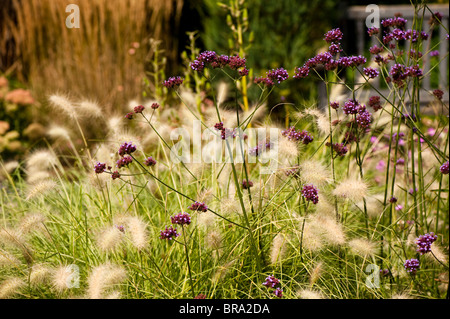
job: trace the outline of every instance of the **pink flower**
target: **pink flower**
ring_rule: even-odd
[[[386,167],[386,162],[384,160],[380,160],[376,166],[376,169],[380,171],[383,171]]]

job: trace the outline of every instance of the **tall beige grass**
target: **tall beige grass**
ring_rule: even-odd
[[[172,60],[176,60],[177,42],[169,36],[173,21],[179,21],[183,0],[171,1],[149,0],[72,0],[70,4],[78,4],[80,11],[80,28],[67,28],[65,22],[70,13],[66,13],[66,7],[69,3],[65,0],[2,0],[8,2],[8,12],[2,12],[2,25],[4,29],[2,34],[15,42],[15,56],[20,57],[15,64],[15,72],[25,76],[30,82],[35,92],[43,100],[46,95],[58,92],[65,93],[69,92],[75,96],[97,100],[108,109],[123,105],[127,100],[140,96],[143,90],[142,83],[145,62],[150,50],[150,38],[161,39],[165,55]],[[14,15],[18,20],[14,22]]]

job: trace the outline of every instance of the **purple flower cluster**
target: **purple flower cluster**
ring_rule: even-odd
[[[298,79],[307,77],[309,74],[309,72],[310,68],[306,66],[302,66],[304,67],[296,67],[295,69],[295,73],[293,77],[294,78]]]
[[[357,67],[366,63],[367,61],[368,60],[364,57],[360,55],[358,56],[342,57],[337,61],[339,66],[344,67]]]
[[[444,93],[443,91],[439,89],[435,89],[434,91],[433,89],[433,94],[437,99],[442,100]]]
[[[396,64],[391,67],[391,69],[389,73],[392,78],[393,82],[399,86],[403,85],[408,76],[411,77],[419,77],[423,75],[423,73],[418,64],[410,67],[407,67],[401,64]]]
[[[98,174],[103,173],[106,169],[106,164],[104,163],[97,162],[95,166],[94,165],[94,170],[96,174]]]
[[[274,82],[280,83],[288,79],[289,76],[287,71],[283,68],[276,68],[278,69],[273,69],[268,72],[267,73],[267,78],[268,78]]]
[[[166,225],[165,230],[160,231],[160,239],[164,239],[171,240],[179,236],[181,235],[178,233],[176,228],[173,228],[173,226],[169,226],[168,228]]]
[[[127,166],[132,163],[133,160],[131,156],[125,156],[121,158],[116,162],[116,164],[119,169],[123,167]]]
[[[236,137],[236,129],[232,130],[233,129],[226,128],[223,126],[223,122],[219,122],[221,123],[216,123],[213,127],[221,132],[221,139],[225,140],[226,139],[229,137]]]
[[[156,163],[156,160],[151,156],[149,157],[144,160],[144,164],[147,166],[152,166],[156,165],[157,161]]]
[[[404,262],[404,267],[406,271],[414,275],[420,267],[419,260],[415,259],[409,259]]]
[[[118,153],[121,156],[123,156],[127,154],[130,154],[136,151],[136,146],[131,143],[126,142],[121,145],[120,145]]]
[[[283,290],[281,288],[277,288],[274,290],[274,294],[279,298],[282,298],[283,296]]]
[[[265,280],[265,282],[261,285],[263,285],[269,288],[275,288],[276,286],[280,284],[280,280],[271,275],[269,275]]]
[[[304,66],[308,67],[309,68],[313,68],[317,66],[318,65],[325,65],[333,61],[333,56],[328,52],[322,52],[324,53],[320,53],[314,57],[309,59],[306,61]]]
[[[111,176],[113,180],[120,178],[121,175],[120,174],[118,171],[113,171],[115,172],[112,172]]]
[[[294,167],[290,169],[288,169],[285,171],[285,175],[288,176],[298,177],[300,176],[299,173],[299,167]]]
[[[343,36],[343,34],[339,28],[337,28],[329,31],[324,35],[324,39],[326,42],[333,43],[338,43],[342,40]]]
[[[258,84],[262,84],[268,87],[274,86],[273,85],[277,82],[278,84],[288,79],[289,76],[287,71],[283,68],[276,68],[278,69],[273,69],[269,71],[266,73],[266,77],[257,77],[254,79],[254,83]]]
[[[195,201],[192,205],[188,207],[191,210],[196,211],[207,212],[208,208],[208,206],[203,202],[199,202]]]
[[[163,82],[163,86],[164,86],[169,89],[173,89],[178,87],[183,83],[184,79],[179,76],[175,76],[177,77],[170,77],[166,80]]]
[[[380,53],[384,51],[384,48],[382,47],[378,47],[377,45],[373,45],[375,46],[372,46],[369,50],[370,53],[375,55]]]
[[[332,149],[336,152],[337,156],[344,156],[348,151],[347,145],[346,147],[344,143],[333,143],[332,145]],[[326,146],[330,146],[331,144],[328,142],[327,141]]]
[[[424,235],[420,235],[419,238],[417,238],[415,243],[417,244],[417,252],[419,252],[421,256],[422,255],[427,253],[431,251],[431,246],[433,242],[437,240],[437,235],[436,235],[432,232]]]
[[[360,111],[361,107],[360,103],[357,100],[349,99],[344,105],[342,109],[343,109],[344,114],[348,115],[351,114],[356,114]]]
[[[305,184],[307,185],[304,185],[301,192],[303,197],[308,201],[312,201],[314,203],[312,204],[317,204],[319,199],[318,194],[318,190],[314,185],[310,184]]]
[[[393,40],[400,41],[402,40],[407,41],[416,42],[420,39],[425,40],[427,40],[429,36],[427,33],[423,32],[419,32],[415,30],[408,30],[404,31],[399,29],[394,29],[391,33],[386,33],[383,37],[383,42],[385,45],[389,45],[390,47],[395,48],[395,44],[391,43],[389,43]]]
[[[302,141],[303,144],[308,144],[312,142],[314,138],[313,137],[307,130],[297,131],[293,126],[288,129],[281,132],[281,134],[289,139],[289,140]]]
[[[373,68],[369,67],[367,68],[363,68],[363,71],[366,76],[371,79],[374,78],[375,78],[379,75],[379,71]]]
[[[360,111],[356,117],[356,122],[360,128],[366,129],[369,128],[371,123],[372,123],[372,117],[371,113],[366,110],[362,110],[364,111]]]
[[[243,179],[242,184],[243,189],[250,189],[248,188],[253,187],[253,182],[249,180],[247,181],[248,180],[244,180]]]
[[[139,105],[135,107],[134,108],[134,112],[137,113],[142,113],[144,111],[145,107],[143,105]]]
[[[448,175],[449,173],[449,161],[448,161],[444,163],[440,168],[441,173],[445,175]]]
[[[172,216],[171,217],[171,223],[174,224],[185,225],[189,225],[191,222],[191,218],[189,214],[187,213],[179,213],[179,214]]]
[[[328,49],[328,52],[333,55],[337,55],[338,53],[342,51],[342,50],[339,44],[336,44],[334,43],[330,45]]]
[[[391,27],[402,28],[406,26],[407,20],[401,17],[393,17],[395,18],[390,18],[382,20],[381,23],[383,27]]]
[[[333,109],[338,109],[339,107],[339,102],[337,101],[332,102],[330,103],[330,107]]]
[[[370,36],[371,36],[379,34],[380,30],[379,28],[375,27],[372,27],[368,28],[367,32],[369,35]]]
[[[283,290],[279,287],[276,286],[280,285],[280,280],[271,275],[269,275],[265,280],[265,282],[261,284],[265,286],[268,288],[274,288],[276,289],[272,292],[279,298],[282,298],[283,294]]]
[[[248,69],[246,69],[246,59],[238,56],[234,56],[220,55],[213,51],[204,51],[198,55],[194,61],[190,65],[192,70],[199,72],[203,72],[204,68],[210,67],[214,69],[217,68],[222,68],[226,66],[232,69],[236,70],[241,69],[239,72],[241,76],[248,75]]]
[[[368,105],[372,108],[375,112],[382,108],[380,101],[380,96],[371,96],[369,99]]]
[[[258,143],[258,145],[256,147],[249,149],[248,153],[250,154],[248,155],[256,156],[260,155],[264,150],[270,150],[270,149],[272,145],[270,141],[265,141]]]

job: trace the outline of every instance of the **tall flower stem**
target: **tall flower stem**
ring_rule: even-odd
[[[238,180],[236,168],[234,164],[234,160],[231,148],[228,139],[225,140],[230,159],[235,186],[236,186],[236,191],[238,195],[239,200],[243,214],[245,223],[246,224],[249,236],[251,248],[254,258],[255,258],[258,270],[261,272],[262,268],[261,267],[260,257],[253,235],[254,231],[249,219],[246,211],[245,206],[243,199],[243,195],[239,186],[239,182]]]
[[[192,274],[190,265],[189,252],[187,244],[186,236],[185,232],[184,225],[180,225],[182,226],[183,238],[184,244],[183,244],[185,251],[186,258],[189,275],[190,282],[191,288],[192,297],[195,298],[194,285],[192,277]]]

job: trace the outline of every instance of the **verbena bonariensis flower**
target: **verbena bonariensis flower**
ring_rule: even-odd
[[[299,67],[295,68],[295,73],[292,77],[298,79],[307,77],[309,74],[309,72],[310,68],[306,66],[302,66],[304,67]]]
[[[175,76],[177,77],[170,77],[166,80],[163,82],[163,86],[170,89],[172,88],[176,88],[180,86],[183,83],[184,79],[179,76]]]
[[[375,46],[372,46],[369,50],[370,53],[376,55],[374,54],[378,54],[384,51],[384,48],[382,47],[378,47],[377,45],[373,45]]]
[[[144,164],[147,166],[152,166],[156,165],[157,161],[156,163],[156,160],[151,156],[149,157],[144,160]]]
[[[328,49],[328,52],[333,55],[337,55],[338,53],[342,51],[342,50],[339,44],[336,44],[334,43],[330,45]]]
[[[130,120],[133,119],[133,115],[135,115],[131,112],[130,112],[126,114],[125,117],[125,118]]]
[[[125,227],[122,225],[114,225],[120,232],[125,233]]]
[[[112,179],[114,180],[118,178],[120,178],[121,175],[120,174],[118,171],[114,171],[111,175]]]
[[[363,68],[363,70],[364,74],[370,78],[371,79],[377,77],[379,75],[379,71],[373,68],[369,67],[367,68]]]
[[[361,106],[358,101],[351,99],[350,99],[346,102],[345,102],[343,107],[342,108],[343,112],[348,115],[351,114],[357,114],[359,111]]]
[[[370,127],[370,125],[372,122],[372,117],[371,113],[365,110],[363,111],[358,113],[356,117],[356,122],[358,125],[360,127],[365,129]]]
[[[242,68],[242,69],[238,71],[240,76],[247,76],[249,74],[249,70],[246,68]]]
[[[417,250],[420,254],[421,255],[425,254],[431,251],[431,246],[433,242],[437,240],[437,235],[436,235],[432,232],[424,235],[420,235],[416,240]]]
[[[103,173],[106,169],[106,164],[104,163],[97,162],[95,166],[94,165],[94,170],[96,174],[98,174]]]
[[[283,81],[287,80],[289,76],[287,71],[283,68],[276,68],[278,69],[273,69],[268,72],[267,73],[267,78],[271,79],[272,81],[280,83]]]
[[[286,176],[298,177],[300,176],[299,171],[300,170],[298,166],[296,167],[294,167],[286,170],[285,173]]]
[[[432,57],[438,57],[439,55],[439,51],[438,50],[434,50],[434,51],[429,52],[429,55]]]
[[[152,103],[151,108],[155,110],[159,108],[161,106],[159,104],[155,102],[156,103]]]
[[[382,108],[380,101],[380,96],[371,96],[369,99],[368,105],[373,108],[373,109],[375,112]]]
[[[396,64],[392,66],[390,71],[389,73],[391,76],[395,84],[396,83],[398,85],[402,85],[404,80],[407,78],[408,74],[408,70],[404,65],[400,64]]]
[[[409,259],[404,262],[404,267],[406,271],[414,275],[420,267],[419,260],[415,259]]]
[[[195,201],[190,207],[189,205],[189,209],[195,211],[207,212],[208,208],[208,206],[203,202],[199,202]]]
[[[290,140],[302,141],[303,144],[307,144],[311,143],[314,139],[312,135],[310,135],[308,131],[305,130],[301,131],[297,131],[293,126],[288,129],[281,132],[282,135],[286,137]]]
[[[343,34],[339,28],[335,28],[327,32],[324,36],[324,40],[331,43],[339,43],[341,39],[342,41],[343,35]]]
[[[348,148],[342,143],[333,143],[332,148],[335,152],[336,152],[337,156],[343,156],[348,152]],[[330,146],[331,145],[328,141],[326,144],[326,146]]]
[[[374,57],[374,61],[379,65],[388,63],[388,59],[378,54]]]
[[[407,69],[407,74],[412,77],[419,77],[423,75],[422,69],[420,69],[419,65],[415,65],[408,68]]]
[[[409,57],[413,58],[414,59],[418,59],[422,57],[423,56],[422,52],[414,50],[415,49],[410,49],[409,54],[408,52]]]
[[[174,224],[185,225],[189,225],[191,222],[191,218],[189,214],[184,212],[173,216],[171,216],[171,223]]]
[[[317,204],[319,199],[318,194],[318,190],[314,185],[310,184],[305,184],[307,185],[304,185],[301,192],[304,198],[308,201],[310,201],[314,203],[312,204]]]
[[[274,83],[271,79],[264,77],[255,77],[254,82],[256,84],[262,84],[268,87],[270,87],[274,85]]]
[[[142,113],[145,109],[146,108],[142,105],[137,105],[139,106],[134,107],[134,112],[137,113]]]
[[[259,144],[255,147],[248,150],[249,155],[256,156],[260,155],[264,150],[270,150],[272,143],[269,141],[264,141],[259,143],[257,143]]]
[[[121,158],[116,162],[116,164],[119,169],[123,167],[128,166],[133,160],[131,156],[125,156]]]
[[[283,290],[281,288],[277,288],[274,290],[274,294],[279,298],[282,298],[283,294]]]
[[[330,107],[333,109],[338,109],[339,107],[339,102],[337,101],[332,102],[330,103]]]
[[[131,143],[126,142],[121,145],[120,145],[118,153],[121,156],[125,156],[123,155],[134,153],[132,152],[136,151],[136,146]]]
[[[435,89],[434,91],[433,89],[433,94],[437,99],[442,100],[444,92],[443,91],[439,89]]]
[[[339,66],[344,67],[357,67],[357,66],[365,64],[367,62],[366,58],[360,55],[359,56],[341,57],[338,61]]]
[[[444,163],[440,168],[441,173],[447,175],[449,174],[449,161],[448,161]]]
[[[244,58],[242,58],[236,55],[237,56],[230,56],[229,58],[228,67],[236,70],[240,68],[245,68],[246,63],[246,59]]]
[[[253,182],[249,180],[247,181],[248,180],[243,180],[242,183],[242,187],[245,189],[250,189],[248,188],[253,187]]]
[[[274,288],[278,285],[280,284],[280,280],[271,275],[269,275],[265,280],[265,282],[261,285],[263,285],[267,287]]]
[[[176,228],[173,228],[173,226],[169,226],[168,228],[166,225],[165,230],[160,231],[160,239],[164,239],[171,240],[179,236],[181,235],[178,233]]]
[[[218,124],[217,122],[214,126],[214,128],[221,131],[222,129],[223,131],[224,125],[223,127],[223,122],[219,122]]]
[[[395,18],[390,18],[382,20],[381,23],[383,27],[393,27],[402,28],[406,25],[407,21],[407,20],[401,17],[393,17]]]
[[[370,27],[372,28],[368,28],[367,33],[370,35],[368,36],[372,36],[375,35],[379,33],[380,29],[376,27]]]

